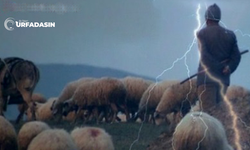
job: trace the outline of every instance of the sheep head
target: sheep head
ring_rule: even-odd
[[[71,100],[73,99],[70,99],[68,100],[63,103],[62,112],[63,116],[67,116],[69,112],[73,111],[77,111],[78,110],[78,106]]]

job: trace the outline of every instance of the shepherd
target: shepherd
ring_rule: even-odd
[[[202,29],[197,33],[198,45],[200,56],[198,71],[203,73],[198,74],[197,79],[197,93],[199,97],[201,110],[206,112],[210,108],[214,106],[223,100],[223,96],[224,96],[227,89],[230,84],[230,76],[237,68],[239,64],[241,59],[241,55],[237,44],[237,40],[235,35],[232,31],[227,29],[220,26],[219,22],[221,18],[221,10],[215,3],[207,8],[205,15],[206,23],[206,27]],[[229,59],[223,63],[221,61]],[[203,72],[201,71],[206,70]]]

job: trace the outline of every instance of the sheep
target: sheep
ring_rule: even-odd
[[[178,123],[180,119],[181,116],[185,116],[186,113],[188,113],[192,105],[196,104],[194,103],[198,100],[197,91],[196,93],[197,88],[196,83],[196,79],[193,79],[189,81],[191,82],[186,82],[182,84],[180,84],[178,83],[173,85],[164,91],[164,92],[159,103],[156,108],[154,115],[157,118],[164,118],[165,120],[166,115],[171,114],[169,113],[174,113],[174,120],[170,121],[172,127],[173,126],[174,128],[174,123]]]
[[[57,99],[58,98],[55,97],[48,99],[49,100],[45,103],[37,103],[36,101],[35,105],[35,109],[34,107],[35,111],[36,119],[40,121],[47,121],[53,119],[53,117],[51,109],[50,109],[52,105]],[[26,113],[27,117],[27,119],[29,122],[32,118],[32,114],[30,108],[29,108]]]
[[[18,134],[18,138],[19,150],[27,150],[28,146],[33,139],[40,133],[48,129],[50,129],[50,128],[46,123],[39,121],[30,121],[32,122],[25,123],[21,128]]]
[[[51,109],[50,109],[52,105],[54,102],[55,101],[59,99],[56,97],[52,97],[51,99],[50,97],[46,103],[40,103],[36,102],[35,105],[35,113],[37,120],[42,121],[47,121],[52,120],[54,119]],[[63,116],[62,120],[70,121],[70,122],[74,121],[75,117],[75,112],[70,112],[67,116]],[[29,121],[31,121],[32,114],[30,109],[29,108],[26,112],[28,122]],[[82,115],[83,117],[83,114]]]
[[[197,149],[208,150],[233,150],[231,146],[228,143],[224,127],[223,126],[219,120],[213,117],[206,113],[202,112],[191,112],[186,115],[181,121],[176,128],[173,137],[173,149],[178,150],[186,150],[188,149],[193,150]]]
[[[14,128],[12,124],[2,116],[0,116],[0,150],[18,150],[17,136]]]
[[[166,80],[158,83],[158,82],[154,84],[151,84],[143,94],[140,101],[139,105],[139,109],[135,118],[133,119],[137,119],[137,117],[140,117],[142,121],[143,120],[147,122],[150,114],[154,122],[153,115],[153,114],[159,102],[164,91],[169,87],[174,84],[178,83],[180,81],[172,80]],[[144,114],[147,109],[147,111],[146,116],[142,114]],[[144,116],[146,117],[143,117]]]
[[[245,88],[240,86],[232,85],[233,86],[229,86],[226,92],[226,94],[227,98],[233,100],[239,98],[244,99],[248,97],[249,95],[249,90]]]
[[[143,94],[147,89],[153,82],[148,80],[146,80],[142,78],[128,76],[128,77],[121,79],[121,80],[125,86],[127,91],[126,99],[126,103],[129,114],[130,112],[132,116],[133,119],[135,114],[135,113],[138,109],[140,101],[141,98]],[[131,118],[126,118],[126,120],[129,120]]]
[[[250,131],[248,130],[246,125],[250,124],[249,113],[250,115],[250,91],[247,89],[240,86],[231,85],[233,86],[229,86],[223,101],[221,102],[217,105],[212,107],[208,110],[208,113],[217,118],[221,121],[225,128],[227,132],[226,132],[229,143],[233,146],[234,149],[238,149],[235,143],[235,134],[233,126],[233,119],[229,112],[229,107],[224,101],[227,100],[230,102],[234,111],[237,116],[237,127],[240,137],[240,143],[239,143],[242,148],[242,150],[249,150],[250,148],[250,141],[249,143],[250,135]],[[200,106],[196,106],[194,107],[198,107]]]
[[[81,78],[75,81],[70,82],[65,86],[60,95],[58,98],[58,100],[53,103],[51,109],[53,113],[53,117],[59,122],[62,118],[62,110],[63,104],[66,100],[70,99],[73,95],[78,86],[85,83],[85,82],[89,82],[95,80],[95,78],[87,78],[83,77],[85,78]]]
[[[32,97],[33,102],[45,103],[46,101],[46,99],[42,94],[38,93],[33,93],[31,99]],[[25,113],[26,110],[27,112],[28,107],[26,103],[22,103],[24,104],[19,104],[18,107],[20,119],[22,119],[23,114],[21,113]]]
[[[79,150],[114,150],[114,147],[111,136],[104,130],[100,128],[94,127],[85,127],[81,128],[78,128],[74,129],[71,133],[71,135]]]
[[[85,109],[89,110],[89,112],[92,112],[92,110],[97,110],[97,113],[95,113],[95,117],[97,121],[98,124],[99,121],[98,116],[98,112],[100,112],[104,111],[106,121],[110,119],[107,116],[108,113],[111,107],[113,116],[112,117],[112,122],[114,122],[116,118],[118,111],[121,110],[125,111],[125,114],[128,115],[126,111],[125,99],[126,97],[126,90],[124,84],[119,80],[114,78],[104,77],[103,78],[97,79],[93,81],[83,84],[77,88],[72,98],[65,102],[63,107],[64,113],[62,114],[66,115],[68,112],[72,111],[72,108],[77,109],[77,115],[80,110]]]
[[[49,129],[44,131],[39,134],[33,139],[28,147],[28,150],[77,150],[77,148],[71,136],[65,130],[61,129]]]
[[[250,112],[250,90],[240,86],[237,86],[233,85],[228,87],[228,89],[226,93],[226,97],[224,97],[225,100],[210,108],[207,113],[221,121],[225,129],[227,137],[229,143],[233,148],[234,149],[241,149],[236,146],[235,140],[235,136],[237,135],[234,131],[233,123],[233,119],[230,112],[232,112],[228,109],[230,108],[225,101],[229,101],[230,102],[235,115],[237,116],[236,120],[235,120],[237,124],[236,128],[238,129],[239,135],[239,146],[240,144],[242,150],[249,150],[250,148],[250,141],[249,143],[250,135],[250,131],[248,127],[249,123],[250,125],[250,120],[249,116]],[[150,144],[150,145],[147,149],[147,150],[151,150],[166,149],[172,150],[172,132],[168,133],[164,132],[157,140]],[[195,107],[198,107],[196,106],[195,106],[192,111],[194,111]]]

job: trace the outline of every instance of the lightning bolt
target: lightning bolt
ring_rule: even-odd
[[[237,125],[238,116],[237,115],[234,111],[233,108],[232,104],[227,97],[226,95],[225,97],[223,90],[224,92],[225,87],[221,81],[215,77],[208,71],[207,74],[211,79],[220,84],[218,85],[221,87],[220,91],[220,95],[222,96],[225,103],[229,109],[229,113],[232,118],[233,124],[232,126],[235,134],[234,133],[235,137],[235,144],[237,148],[237,150],[242,150],[240,143],[240,139],[239,132]],[[202,61],[201,64],[204,68],[207,68]]]
[[[246,36],[250,37],[250,34],[246,34],[241,31],[240,29],[237,29],[233,31],[236,33],[238,32],[242,35],[240,36],[244,36],[242,37]]]
[[[232,126],[235,134],[234,135],[234,143],[237,149],[238,150],[242,150],[242,148],[240,144],[240,141],[239,130],[237,126],[237,120],[239,119],[236,113],[234,112],[232,103],[229,100],[225,94],[224,95],[225,88],[224,84],[218,79],[211,74],[208,70],[205,64],[201,61],[201,64],[203,68],[205,68],[206,71],[207,69],[207,73],[208,77],[209,77],[213,80],[218,83],[221,88],[220,89],[220,94],[228,108],[229,108],[229,113],[232,118]],[[248,34],[242,34],[244,33],[240,30],[238,29],[233,32],[240,32],[242,36],[249,36],[250,38],[250,35]],[[227,26],[221,21],[220,21],[222,25],[224,25],[227,29]],[[201,102],[201,106],[202,108],[202,104]],[[202,94],[204,91],[201,93]],[[241,121],[243,122],[242,119]],[[205,88],[204,90],[206,90]]]
[[[232,117],[232,124],[233,122],[232,126],[235,134],[234,133],[234,137],[235,135],[234,140],[235,138],[234,142],[237,149],[238,150],[242,150],[242,148],[240,144],[240,139],[239,130],[237,126],[237,120],[239,119],[246,128],[250,128],[250,127],[246,125],[246,124],[236,113],[233,109],[233,106],[229,99],[228,100],[227,96],[225,96],[223,91],[224,91],[225,88],[222,82],[213,76],[212,76],[210,72],[208,72],[208,76],[212,79],[218,83],[219,83],[220,87],[221,87],[220,94],[222,96],[225,103],[229,109],[230,116]],[[235,31],[234,29],[234,33],[235,33],[239,32],[242,37],[250,37],[250,34],[246,34],[241,31],[240,29],[236,29]],[[226,24],[224,22],[220,21],[221,24],[226,28],[227,28]],[[205,67],[205,68],[207,67],[203,64],[202,63],[203,67]]]
[[[147,110],[147,106],[150,96],[151,98],[151,93],[153,89],[157,86],[158,82],[158,78],[156,78],[156,82],[152,88],[150,89],[148,98],[147,98],[145,106],[146,106],[145,111],[144,117],[143,121],[142,121],[138,132],[137,137],[132,143],[130,146],[129,150],[131,150],[134,144],[139,141],[140,137],[140,134],[142,130],[144,124],[146,120]]]
[[[200,13],[199,13],[201,6],[200,8],[200,4],[199,3],[196,12],[196,19],[198,23],[198,25],[196,29],[194,31],[194,38],[188,49],[184,54],[184,55],[178,58],[174,61],[170,67],[162,71],[156,78],[156,82],[149,92],[149,95],[146,104],[146,111],[147,113],[147,106],[150,95],[152,91],[158,83],[159,78],[165,73],[170,70],[173,69],[176,63],[183,59],[185,59],[185,64],[187,71],[188,77],[190,77],[190,72],[189,68],[187,64],[187,55],[191,50],[194,45],[197,41],[197,39],[196,35],[197,31],[205,25],[205,21],[201,26]],[[225,88],[221,81],[218,79],[212,76],[210,72],[208,72],[208,76],[215,81],[219,83],[220,87],[221,87],[220,94],[225,102],[225,103],[229,109],[229,112],[232,118],[233,125],[232,125],[235,135],[235,140],[234,142],[237,148],[237,150],[242,150],[240,143],[239,129],[237,127],[237,121],[239,118],[241,122],[246,126],[247,126],[246,123],[241,120],[234,111],[231,103],[228,98],[224,95],[224,92],[223,92]],[[140,135],[145,119],[145,117],[146,113],[145,112],[144,116],[144,120],[143,120],[138,133],[137,139],[130,145],[130,149],[128,150],[131,150],[134,144],[139,141]],[[198,150],[201,142],[203,141],[206,135],[208,128],[208,127],[202,118],[199,115],[199,119],[203,122],[206,127],[203,138],[198,142],[198,145],[196,150]],[[237,29],[233,32],[239,32],[242,36],[246,36],[250,37],[250,34],[244,34],[241,30]],[[178,129],[179,125],[183,122],[181,120],[180,122],[176,127],[176,129],[174,133],[175,134]],[[174,150],[174,143],[173,145],[174,137],[172,140],[172,146]],[[185,100],[183,101],[187,100],[188,96],[191,93],[188,93]],[[226,27],[226,26],[221,20],[220,22]],[[204,91],[205,93],[206,88],[205,88],[203,92],[201,94],[201,96]],[[200,99],[201,106],[202,108],[202,103]],[[183,107],[183,103],[182,101],[182,104],[181,108]],[[202,62],[200,63],[203,65],[204,65]],[[204,66],[202,66],[205,68],[208,68]],[[202,114],[202,109],[201,111],[201,116]],[[191,86],[191,82],[190,81],[190,86]],[[190,87],[191,90],[192,87]]]
[[[144,116],[144,120],[143,120],[139,129],[137,137],[132,143],[130,146],[129,150],[131,150],[134,144],[139,141],[141,131],[145,122],[146,115],[147,111],[147,107],[148,101],[151,95],[152,90],[156,87],[159,81],[159,79],[162,75],[168,71],[172,70],[177,62],[178,62],[183,59],[185,59],[185,65],[188,73],[187,73],[189,78],[190,74],[190,72],[189,68],[187,64],[187,54],[189,53],[196,42],[197,40],[196,33],[200,28],[206,24],[204,22],[202,26],[201,27],[200,15],[199,13],[200,9],[200,3],[196,12],[196,18],[198,22],[198,26],[194,31],[194,37],[191,44],[189,45],[188,49],[184,54],[184,55],[178,58],[174,61],[170,67],[164,70],[155,78],[156,82],[152,88],[150,89],[148,99],[147,97],[145,112]],[[188,98],[188,96],[191,91],[191,89],[187,96]],[[190,85],[191,87],[191,83],[190,81]],[[183,101],[182,104],[183,106]],[[181,108],[183,107],[182,105]],[[186,99],[187,101],[187,98]]]
[[[194,38],[187,52],[185,53],[188,53],[192,48],[195,43],[196,45],[197,39],[197,34],[196,34],[205,24],[204,22],[201,26],[200,12],[199,14],[201,7],[199,3],[198,6],[196,10],[196,18],[198,25],[196,29],[194,29]],[[200,148],[200,143],[205,139],[208,128],[208,127],[204,121],[201,117],[202,113],[202,112],[201,110],[199,117],[199,118],[203,123],[206,128],[204,132],[204,135],[198,143],[197,145],[198,145],[196,149],[197,150]],[[174,143],[174,136],[179,127],[182,123],[182,121],[180,121],[176,127],[175,132],[173,134],[172,142],[172,146],[173,150],[175,150]],[[184,101],[189,101],[191,107],[191,104],[189,100],[188,99],[189,94],[191,93],[191,89],[193,88],[191,84],[191,82],[189,79],[190,85],[190,90],[188,94],[187,92],[186,98],[182,103],[181,110],[183,107]],[[186,61],[187,57],[185,57],[185,64],[187,69],[188,77],[190,77],[189,71],[190,72],[188,68],[189,68]],[[193,114],[190,115],[194,118],[192,119],[197,119],[193,117]]]
[[[237,126],[237,120],[239,119],[246,128],[250,128],[250,127],[246,125],[246,124],[234,111],[232,103],[229,100],[224,94],[224,92],[223,92],[225,88],[224,84],[218,79],[215,77],[209,72],[208,71],[208,76],[216,82],[219,83],[220,87],[221,87],[220,94],[223,98],[223,99],[229,110],[229,113],[232,118],[232,127],[234,131],[234,143],[237,149],[238,150],[242,150],[242,148],[240,142],[239,130]],[[241,31],[240,29],[237,29],[233,31],[235,33],[239,32],[241,36],[246,37],[244,36],[250,37],[250,34],[246,34]],[[221,21],[220,22],[221,24],[227,28],[226,24]],[[203,68],[207,68],[202,61],[201,63],[203,67]],[[196,149],[199,149],[199,145],[202,141],[204,138],[198,143],[198,148]],[[183,122],[181,122],[177,125],[176,130],[177,130],[179,125]],[[201,94],[202,95],[205,91],[207,89],[204,89],[204,90]],[[205,138],[206,132],[206,131],[205,131],[204,136]],[[204,121],[203,122],[206,127],[207,127]],[[199,9],[199,5],[197,9],[198,11]],[[172,144],[173,148],[174,148],[173,142]],[[197,15],[197,19],[198,17],[200,15]],[[201,105],[202,107],[202,103],[201,101]],[[201,20],[197,21],[200,22],[200,21]]]

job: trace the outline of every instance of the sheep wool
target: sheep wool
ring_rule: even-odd
[[[39,121],[30,121],[32,122],[25,123],[21,128],[18,134],[18,138],[19,150],[27,150],[28,146],[32,140],[34,138],[40,133],[48,129],[50,129],[50,128],[46,123]]]
[[[12,124],[2,116],[0,116],[0,150],[18,150],[17,135],[14,128]]]
[[[164,91],[169,87],[174,84],[178,83],[178,81],[165,80],[167,81],[162,81],[158,83],[152,84],[148,87],[146,91],[144,92],[140,101],[139,108],[140,109],[144,107],[147,103],[149,107],[153,107],[155,108],[158,104],[161,98]]]
[[[144,78],[134,77],[129,76],[122,79],[121,80],[125,86],[127,91],[126,99],[126,103],[129,113],[133,114],[131,115],[133,116],[136,111],[137,111],[139,106],[140,100],[143,94],[147,89],[153,82],[148,80],[142,79]]]
[[[112,105],[113,103],[116,108],[112,109],[113,113],[116,117],[116,115],[118,112],[118,108],[123,108],[124,111],[126,111],[125,104],[126,93],[126,89],[123,83],[119,80],[114,78],[104,77],[103,78],[97,79],[91,82],[86,83],[79,86],[75,92],[72,98],[68,101],[66,101],[66,103],[72,105],[70,106],[76,105],[80,108],[77,109],[85,109],[91,106],[92,107],[101,107],[110,108],[111,103]],[[115,117],[113,117],[113,122],[115,118]]]
[[[79,150],[114,150],[114,147],[111,136],[104,130],[100,128],[94,127],[84,127],[82,128],[77,128],[72,131],[71,134]]]
[[[176,128],[173,137],[173,145],[175,150],[194,150],[198,148],[204,150],[233,150],[231,146],[228,143],[226,135],[225,130],[220,121],[217,119],[203,112],[191,112],[193,113],[188,113],[181,121]]]
[[[54,114],[57,120],[60,120],[62,116],[62,110],[63,104],[64,102],[72,97],[75,91],[78,87],[79,86],[86,83],[87,82],[89,82],[95,80],[95,78],[87,78],[83,77],[85,78],[81,78],[75,81],[70,82],[65,86],[60,95],[58,98],[58,100],[54,102],[51,108],[53,110],[53,114]]]
[[[185,82],[184,84],[180,84],[178,83],[173,85],[167,89],[165,90],[157,107],[156,108],[156,113],[161,115],[165,117],[169,113],[182,111],[185,109],[187,109],[183,115],[189,111],[191,107],[190,105],[194,105],[198,99],[196,89],[196,79],[193,79],[189,81],[191,82]]]
[[[34,93],[33,92],[32,97],[33,102],[45,103],[46,101],[46,99],[42,94],[38,93]],[[26,110],[27,112],[28,107],[26,103],[22,103],[24,104],[20,104],[18,105],[19,115],[22,115]]]
[[[151,114],[153,117],[153,113],[154,113],[157,106],[161,98],[164,91],[169,87],[174,84],[178,83],[180,81],[170,80],[167,80],[156,83],[151,84],[143,94],[140,101],[139,106],[138,114],[139,113],[144,113],[147,107],[147,114]]]
[[[44,131],[39,134],[33,139],[28,147],[28,150],[77,150],[77,148],[72,138],[65,130],[61,129],[49,129]]]
[[[53,119],[53,117],[51,109],[52,103],[58,99],[55,97],[49,99],[48,100],[46,103],[36,103],[35,109],[36,119],[40,121],[47,121]],[[32,114],[30,109],[28,109],[27,112],[27,120],[29,120],[29,122],[32,118]]]

